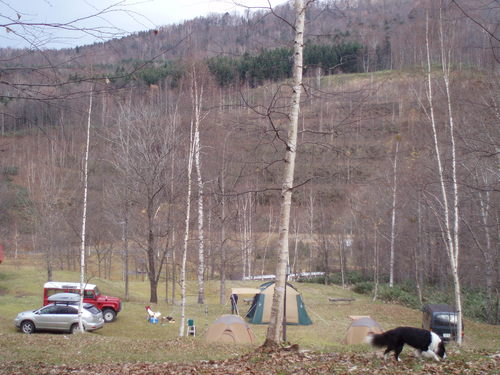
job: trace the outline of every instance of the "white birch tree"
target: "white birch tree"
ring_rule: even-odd
[[[90,92],[89,98],[88,117],[86,135],[86,144],[84,158],[83,181],[84,188],[82,220],[80,248],[80,299],[78,311],[78,318],[79,332],[85,332],[82,319],[83,305],[85,282],[85,238],[86,230],[87,208],[88,184],[88,165],[89,155],[90,135],[91,115],[92,111],[93,89]]]
[[[296,15],[294,27],[295,34],[294,45],[293,76],[293,89],[291,101],[291,110],[289,116],[289,123],[288,134],[286,142],[285,162],[281,195],[281,204],[279,224],[279,248],[276,272],[276,281],[272,305],[270,321],[265,339],[264,346],[274,346],[280,344],[282,331],[284,304],[284,300],[287,262],[289,261],[289,232],[291,201],[293,189],[297,139],[298,121],[300,109],[300,99],[302,91],[303,59],[305,16],[307,7],[312,1],[295,0],[294,4]]]
[[[200,126],[202,119],[201,107],[203,100],[203,85],[198,87],[196,68],[193,66],[192,77],[191,98],[192,102],[194,119],[193,149],[194,155],[194,161],[196,172],[198,192],[198,266],[197,270],[198,284],[198,304],[205,304],[205,293],[204,289],[205,267],[204,233],[203,184],[202,176],[201,157]]]
[[[395,248],[396,226],[396,211],[397,189],[397,161],[399,146],[399,140],[396,140],[395,152],[394,156],[393,167],[393,172],[392,201],[391,228],[390,245],[390,270],[389,287],[393,288],[394,282],[394,275],[395,253]]]
[[[434,149],[438,170],[441,200],[440,205],[442,209],[442,214],[436,213],[438,220],[442,220],[442,234],[449,259],[454,288],[455,306],[457,313],[457,342],[460,346],[462,342],[462,308],[460,283],[458,267],[459,249],[459,231],[458,188],[456,172],[456,150],[454,130],[454,124],[451,103],[451,97],[449,89],[449,73],[450,69],[449,60],[449,55],[445,51],[441,9],[440,6],[439,33],[442,69],[443,80],[445,84],[448,109],[449,132],[451,141],[452,187],[451,193],[452,201],[450,211],[450,201],[448,189],[446,185],[445,169],[439,139],[433,99],[432,67],[431,62],[429,30],[429,16],[426,17],[426,46],[427,68],[427,86],[428,114],[431,126]]]
[[[179,335],[180,337],[184,336],[185,317],[186,299],[186,271],[190,224],[191,199],[192,189],[192,177],[191,179],[195,149],[193,131],[195,119],[191,119],[190,143],[188,156],[187,173],[187,185],[186,206],[185,227],[181,265],[180,275],[181,295],[181,318],[179,330]]]

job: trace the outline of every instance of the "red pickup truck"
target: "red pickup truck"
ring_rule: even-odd
[[[111,322],[115,320],[117,315],[121,310],[122,305],[120,298],[107,296],[102,295],[96,285],[92,284],[85,284],[84,289],[84,303],[91,303],[102,311],[105,322]],[[44,291],[43,304],[44,306],[52,302],[47,299],[52,295],[58,293],[80,293],[80,283],[68,282],[48,282],[44,284]]]

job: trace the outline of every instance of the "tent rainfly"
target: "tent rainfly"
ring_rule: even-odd
[[[209,342],[213,342],[245,344],[253,344],[255,341],[255,336],[249,326],[244,320],[244,319],[236,315],[222,315],[209,327],[205,335],[205,340]]]
[[[375,320],[368,316],[349,316],[353,320],[346,333],[343,343],[349,345],[354,344],[358,344],[363,343],[366,336],[370,333],[382,333],[382,330],[380,326]]]
[[[250,323],[257,324],[265,324],[269,323],[270,319],[272,302],[275,284],[275,281],[265,283],[260,286],[260,293],[255,295],[250,308],[246,315]],[[286,290],[286,321],[287,325],[310,325],[312,322],[307,312],[300,293],[291,284],[287,283]]]

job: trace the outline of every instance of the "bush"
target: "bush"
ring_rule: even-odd
[[[463,303],[463,311],[464,315],[476,320],[487,322],[488,320],[487,305],[487,301],[486,294],[480,291],[474,290],[469,290],[467,289],[462,291]]]
[[[310,278],[304,277],[300,277],[296,280],[299,282],[307,283],[311,283],[324,284],[325,279],[324,276],[317,276],[315,277]]]
[[[355,293],[362,294],[370,294],[373,292],[374,288],[374,283],[372,282],[360,282],[356,284],[355,284],[353,288],[353,290]]]
[[[2,173],[3,176],[7,182],[11,182],[13,181],[13,177],[18,175],[19,172],[19,168],[16,166],[7,166],[3,168]]]
[[[418,297],[414,294],[405,290],[400,285],[396,285],[392,287],[392,288],[385,284],[384,285],[380,285],[379,289],[378,296],[381,300],[389,302],[396,302],[408,307],[417,308],[417,309],[421,307]]]

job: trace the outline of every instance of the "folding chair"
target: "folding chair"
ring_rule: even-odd
[[[196,328],[194,324],[194,320],[192,319],[188,319],[187,324],[187,335],[190,336],[196,336]]]

